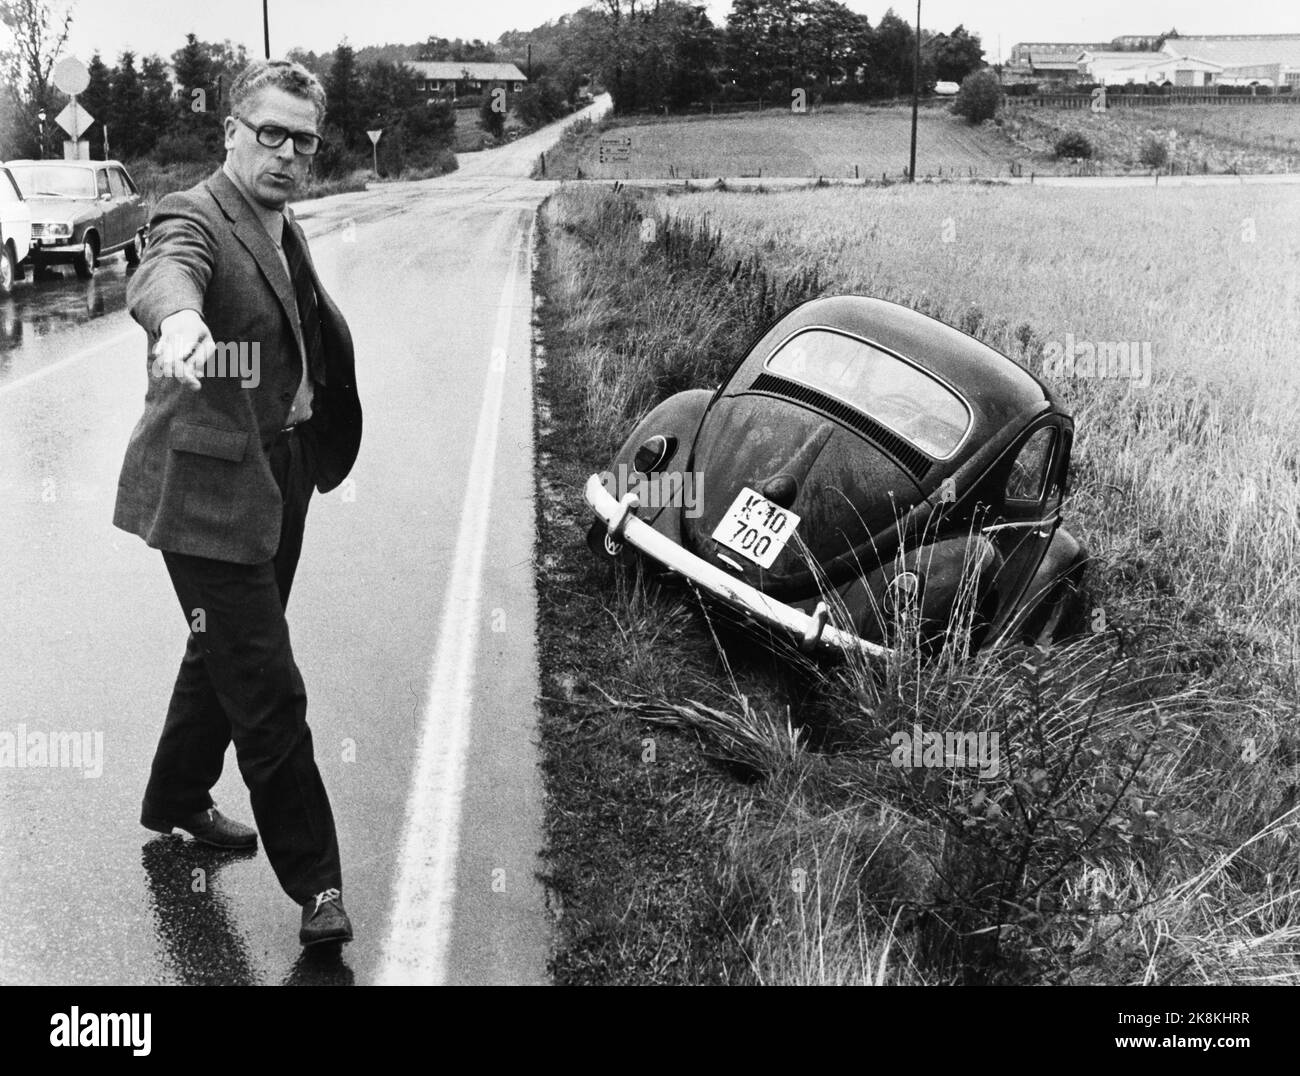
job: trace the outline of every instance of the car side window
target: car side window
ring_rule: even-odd
[[[1052,458],[1052,450],[1055,442],[1056,430],[1050,426],[1037,429],[1024,443],[1014,459],[1007,480],[1005,495],[1008,502],[1038,503],[1042,498]]]
[[[130,193],[125,182],[123,175],[119,169],[110,169],[108,174],[111,190],[115,198],[126,198]]]
[[[110,189],[107,174],[103,169],[96,172],[97,180],[97,192],[100,197],[110,193]]]
[[[7,172],[0,172],[0,204],[13,204],[22,201],[21,196],[11,175]]]

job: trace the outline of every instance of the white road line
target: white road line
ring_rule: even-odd
[[[0,385],[0,396],[29,384],[55,371],[106,349],[124,344],[133,339],[144,343],[143,329],[133,323],[131,328],[77,353],[56,361],[13,380]]]
[[[502,404],[515,297],[523,261],[518,240],[514,246],[499,307],[445,604],[434,655],[407,811],[390,927],[376,980],[379,985],[440,984],[445,981],[454,903],[461,813],[480,622],[480,591]],[[533,223],[529,225],[521,252],[531,251]]]

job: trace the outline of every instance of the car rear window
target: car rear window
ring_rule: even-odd
[[[765,362],[768,370],[842,400],[889,428],[929,455],[939,459],[948,458],[964,438],[971,421],[969,409],[953,391],[930,375],[857,337],[825,329],[810,329],[796,334],[780,346]]]

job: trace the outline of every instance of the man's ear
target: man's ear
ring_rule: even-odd
[[[228,150],[233,149],[233,141],[239,125],[239,121],[230,115],[224,118],[224,148]]]

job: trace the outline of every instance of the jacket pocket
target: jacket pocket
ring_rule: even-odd
[[[192,453],[233,462],[241,462],[245,456],[250,435],[247,431],[229,430],[204,425],[174,421],[169,434],[169,445],[173,450]]]

